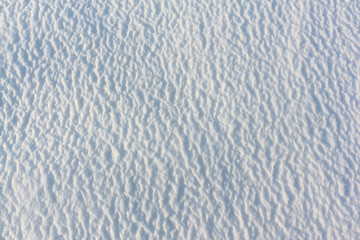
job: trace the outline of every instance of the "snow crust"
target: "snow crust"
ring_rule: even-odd
[[[0,0],[0,239],[360,239],[360,81],[360,1],[348,0],[313,1],[309,0],[236,1],[114,0]]]

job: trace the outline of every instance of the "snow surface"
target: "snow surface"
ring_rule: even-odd
[[[309,0],[236,1],[186,0],[135,0],[131,1],[109,0],[0,0],[0,239],[360,239],[360,32],[360,0],[313,1]]]

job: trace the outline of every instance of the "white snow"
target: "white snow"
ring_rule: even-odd
[[[0,239],[359,239],[360,231],[360,2],[355,0],[299,1],[226,0],[222,1],[128,0],[124,1],[106,0],[0,0]]]

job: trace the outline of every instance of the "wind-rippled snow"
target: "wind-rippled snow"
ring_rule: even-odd
[[[90,0],[0,0],[0,239],[359,239],[360,233],[360,81],[360,1],[312,1],[308,0],[252,1],[178,1],[136,0],[132,1]]]

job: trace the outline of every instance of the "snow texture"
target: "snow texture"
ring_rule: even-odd
[[[360,239],[360,0],[333,0],[323,1],[301,0],[124,0],[0,0],[0,239]]]

